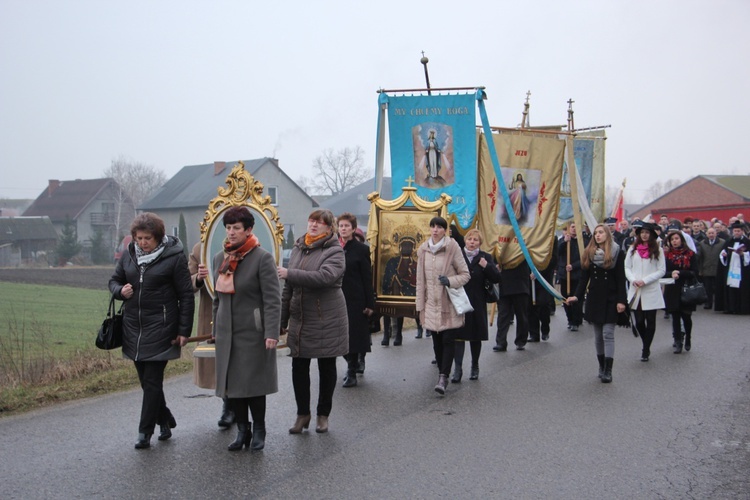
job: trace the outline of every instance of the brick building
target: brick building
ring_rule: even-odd
[[[643,218],[650,213],[657,222],[661,214],[681,220],[688,216],[705,220],[716,217],[726,222],[729,218],[741,213],[750,216],[750,175],[700,175],[689,180],[653,201],[643,206],[632,214],[632,217]]]

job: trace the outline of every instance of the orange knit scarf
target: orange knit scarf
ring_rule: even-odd
[[[307,246],[309,246],[318,241],[330,235],[331,234],[327,232],[321,234],[317,236],[310,236],[308,232],[305,235],[305,239],[304,241]]]
[[[247,254],[254,248],[259,245],[257,237],[252,233],[241,246],[233,250],[227,241],[224,246],[225,257],[218,271],[219,272],[216,283],[216,291],[228,294],[235,294],[234,279],[234,273],[239,262],[244,259]]]

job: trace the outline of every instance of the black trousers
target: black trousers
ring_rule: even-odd
[[[515,346],[520,347],[525,346],[527,342],[529,328],[528,319],[529,295],[525,294],[516,294],[499,297],[498,305],[498,317],[497,324],[496,345],[503,347],[508,347],[507,334],[514,315],[516,319],[516,333]]]
[[[705,305],[708,308],[712,308],[713,306],[715,290],[716,290],[716,276],[702,276],[701,278],[705,288],[707,295],[708,300]]]
[[[531,304],[529,307],[529,336],[537,341],[540,340],[540,335],[548,335],[550,332],[550,320],[551,316],[548,302],[541,302],[543,303]]]
[[[440,332],[429,331],[433,342],[433,348],[439,371],[440,374],[449,376],[453,363],[455,354],[455,340],[461,329],[451,329]]]
[[[235,415],[236,422],[241,423],[249,423],[248,408],[252,417],[254,428],[261,429],[265,429],[266,395],[244,398],[229,398],[228,400]]]
[[[168,423],[171,413],[166,404],[165,397],[163,391],[163,379],[167,361],[134,361],[135,366],[143,392],[142,406],[139,427],[139,433],[149,434],[153,434],[156,424],[163,425]]]
[[[570,305],[564,305],[565,310],[569,325],[580,326],[583,321],[583,306],[581,301],[577,301]],[[578,285],[578,280],[570,280],[570,294],[567,293],[567,280],[560,280],[561,290],[561,295],[565,298],[575,294],[576,289]]]
[[[319,388],[319,394],[317,408],[317,415],[322,416],[329,416],[332,406],[332,399],[337,380],[336,357],[317,359],[320,383]],[[297,415],[310,415],[310,370],[311,358],[292,358],[292,379],[297,407]]]

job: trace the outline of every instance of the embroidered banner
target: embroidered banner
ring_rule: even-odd
[[[392,198],[399,196],[408,179],[413,179],[419,197],[429,201],[438,200],[442,192],[452,196],[452,203],[448,206],[449,214],[454,214],[459,226],[464,229],[470,227],[477,211],[476,189],[477,185],[477,148],[475,98],[473,94],[463,95],[408,96],[387,96],[392,180]]]
[[[586,132],[586,137],[577,137],[574,141],[574,155],[579,174],[592,214],[598,222],[604,221],[605,216],[605,134],[603,130]],[[556,225],[560,228],[573,219],[573,210],[567,162],[563,166],[563,172],[560,190],[560,207]]]
[[[503,267],[514,268],[525,259],[513,229],[497,182],[503,182],[508,191],[515,216],[534,265],[541,270],[549,263],[554,238],[556,217],[559,206],[559,197],[565,141],[554,135],[517,131],[506,131],[492,135],[500,164],[503,179],[497,179],[495,174],[484,134],[479,135],[479,228],[485,238],[485,245]]]

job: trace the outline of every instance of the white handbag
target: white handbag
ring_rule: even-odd
[[[465,314],[474,310],[465,291],[463,286],[455,288],[446,287],[451,302],[457,314]]]

